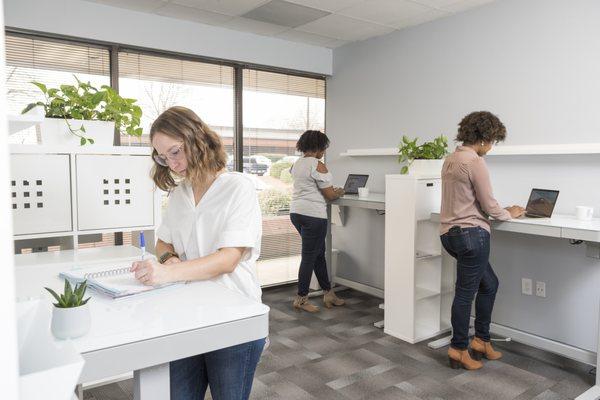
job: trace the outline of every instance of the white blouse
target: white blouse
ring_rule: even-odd
[[[256,262],[260,254],[262,231],[262,217],[254,184],[249,178],[240,173],[228,172],[218,176],[196,206],[191,184],[182,183],[170,193],[168,206],[160,226],[157,231],[157,237],[164,242],[172,245],[182,261],[207,256],[222,248],[231,247],[243,247],[247,248],[240,262],[233,272],[216,277],[212,280],[256,300],[261,301],[261,290],[256,271]]]

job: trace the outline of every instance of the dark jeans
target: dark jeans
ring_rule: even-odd
[[[467,228],[452,227],[449,232],[441,236],[441,241],[443,246],[449,254],[457,260],[457,274],[454,299],[451,312],[451,320],[453,331],[451,343],[452,347],[462,350],[468,348],[468,334],[472,303],[474,297],[476,293],[475,308],[476,312],[475,323],[475,336],[486,341],[490,340],[489,329],[493,307],[499,283],[498,279],[489,263],[490,243],[490,233],[481,227]]]
[[[314,271],[320,286],[324,290],[330,290],[331,286],[328,276],[325,255],[325,242],[327,231],[327,219],[312,217],[294,213],[290,213],[290,218],[292,223],[300,234],[302,241],[301,262],[298,275],[298,295],[302,296],[306,296],[309,291],[310,280]]]
[[[208,386],[210,386],[211,395],[214,400],[248,400],[251,391],[254,374],[265,343],[265,338],[254,341],[178,360],[170,363],[170,400],[190,400],[203,399]]]

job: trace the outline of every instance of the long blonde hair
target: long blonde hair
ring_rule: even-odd
[[[185,107],[175,106],[163,112],[153,123],[150,130],[150,142],[158,132],[183,142],[183,147],[187,161],[187,173],[185,179],[191,182],[204,182],[210,175],[222,170],[226,167],[227,157],[223,144],[219,136],[191,110]],[[162,166],[155,162],[152,172],[152,177],[156,185],[161,189],[167,191],[178,185],[169,167]],[[157,154],[156,149],[153,149],[153,156]]]

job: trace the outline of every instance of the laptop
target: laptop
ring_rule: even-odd
[[[369,175],[353,174],[349,174],[347,178],[346,182],[344,186],[344,192],[347,194],[358,194],[358,188],[365,187],[368,179]]]
[[[525,217],[534,218],[550,218],[553,212],[559,193],[557,190],[539,189],[534,188],[531,192],[526,208]]]

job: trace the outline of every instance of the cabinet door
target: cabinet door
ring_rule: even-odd
[[[69,155],[51,154],[12,154],[11,159],[11,180],[10,184],[12,200],[13,224],[14,235],[25,235],[60,232],[67,232],[72,230],[72,216]]]
[[[434,179],[421,179],[417,180],[416,216],[417,220],[429,220],[431,212],[439,212],[441,205],[441,179],[438,178]]]
[[[78,154],[76,159],[77,193],[78,227],[79,231],[150,226],[154,225],[154,186],[150,176],[151,163],[149,156],[125,155],[88,155]]]

